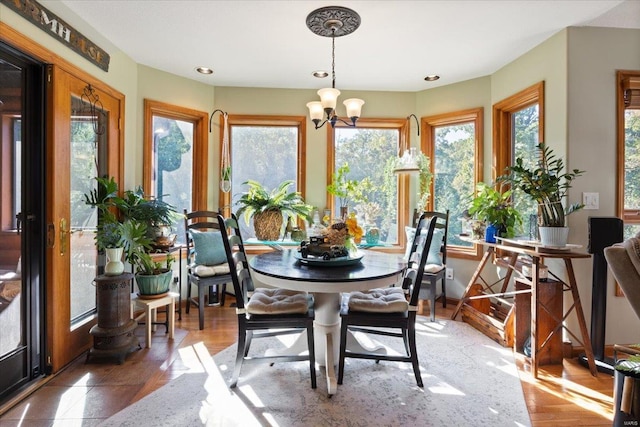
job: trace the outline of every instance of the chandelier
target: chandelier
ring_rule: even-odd
[[[306,18],[307,27],[315,34],[325,37],[332,37],[332,88],[324,88],[317,91],[321,101],[315,101],[305,104],[309,109],[310,117],[318,130],[328,122],[334,127],[337,120],[351,127],[355,127],[357,121],[361,114],[363,100],[355,98],[348,99],[343,102],[347,111],[348,122],[338,117],[336,113],[336,105],[340,91],[335,88],[335,38],[350,34],[358,28],[361,22],[360,17],[356,12],[348,8],[336,6],[329,6],[312,11]]]

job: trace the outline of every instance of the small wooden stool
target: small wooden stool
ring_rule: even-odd
[[[131,315],[133,319],[134,309],[136,305],[142,308],[146,311],[135,319],[139,320],[142,316],[146,316],[146,347],[151,349],[151,339],[152,329],[154,332],[157,318],[157,308],[165,306],[167,307],[167,330],[170,339],[174,339],[175,309],[175,300],[180,296],[176,293],[170,292],[164,296],[157,298],[142,298],[136,293],[131,294]]]

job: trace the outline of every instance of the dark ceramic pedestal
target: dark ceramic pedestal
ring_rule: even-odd
[[[119,365],[123,363],[126,356],[133,351],[140,349],[139,341],[134,332],[137,326],[137,322],[131,319],[131,296],[130,292],[133,273],[124,273],[117,276],[110,276],[102,275],[95,278],[97,297],[98,324],[91,328],[90,333],[93,337],[94,343],[87,356],[87,362],[90,357],[116,358]]]

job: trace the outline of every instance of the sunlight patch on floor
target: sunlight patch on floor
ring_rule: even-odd
[[[442,382],[438,382],[435,386],[428,387],[428,390],[435,394],[453,395],[458,396],[465,396],[465,393],[457,389],[446,383]]]
[[[540,390],[554,396],[565,400],[586,410],[593,412],[610,420],[613,419],[612,409],[613,405],[613,398],[589,388],[576,383],[566,378],[538,374],[538,380],[535,380],[531,374],[521,376],[521,381],[528,383]]]

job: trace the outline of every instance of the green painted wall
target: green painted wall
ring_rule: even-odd
[[[491,105],[540,81],[545,81],[546,111],[545,141],[567,160],[569,167],[585,169],[588,173],[576,181],[570,196],[571,201],[579,200],[583,191],[600,192],[600,209],[596,211],[581,211],[570,217],[570,241],[587,246],[587,216],[614,216],[615,168],[615,69],[640,69],[640,31],[583,27],[565,29],[489,76],[414,93],[343,91],[341,98],[358,97],[364,99],[363,117],[405,117],[414,112],[418,117],[484,106],[484,145],[485,181],[491,178]],[[130,187],[142,181],[142,111],[144,97],[208,112],[219,108],[234,114],[258,114],[307,115],[306,102],[317,99],[315,90],[212,87],[135,63],[60,3],[53,10],[111,54],[111,65],[108,74],[94,66],[0,4],[0,19],[26,36],[93,75],[126,96],[125,131],[125,186]],[[326,150],[326,128],[315,130],[312,123],[307,121],[307,198],[310,203],[321,206],[325,204]],[[637,342],[640,338],[633,328],[616,328],[615,325],[638,322],[624,298],[614,298],[612,285],[609,290],[607,343],[620,342]],[[211,170],[209,204],[215,208],[218,204],[219,133],[215,128],[209,137]],[[450,296],[459,297],[475,266],[474,262],[451,259],[450,264],[455,270],[455,279],[450,282]],[[576,271],[588,321],[590,316],[591,261],[576,261]],[[411,128],[411,144],[417,147],[419,143],[414,122]]]

